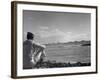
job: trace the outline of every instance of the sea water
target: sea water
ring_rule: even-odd
[[[45,52],[46,50],[46,60],[54,61],[59,62],[64,62],[68,63],[68,62],[73,63],[76,62],[74,63],[79,62],[85,62],[86,63],[91,62],[91,50],[90,46],[86,46],[76,45],[66,45],[68,44],[64,45],[52,45],[54,44],[50,45],[47,46]]]

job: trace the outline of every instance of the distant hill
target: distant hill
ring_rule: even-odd
[[[89,40],[90,41],[82,40],[81,41],[77,41],[69,42],[59,43],[61,42],[57,43],[51,43],[45,44],[46,46],[53,45],[77,45],[86,46],[90,46],[91,45],[91,41]]]
[[[91,46],[91,44],[89,43],[85,44],[80,45],[82,46]]]

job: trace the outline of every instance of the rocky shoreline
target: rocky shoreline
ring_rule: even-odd
[[[80,62],[70,63],[72,62],[63,63],[61,62],[51,61],[47,60],[49,61],[45,61],[37,64],[36,67],[37,68],[55,68],[68,67],[78,67],[87,66],[91,66],[91,63],[87,63],[83,62],[85,63]]]

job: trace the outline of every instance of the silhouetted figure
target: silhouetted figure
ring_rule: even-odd
[[[40,63],[40,65],[46,55],[45,54],[45,50],[44,52],[45,46],[43,45],[41,45],[34,42],[34,34],[30,32],[28,32],[27,35],[27,39],[28,40],[24,41],[23,46],[23,69],[31,69],[37,66],[37,63]]]

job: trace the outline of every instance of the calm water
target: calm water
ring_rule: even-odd
[[[90,62],[91,58],[90,52],[91,50],[90,51],[90,46],[86,46],[74,45],[48,45],[46,49],[46,59],[49,60],[54,60],[58,62]]]

